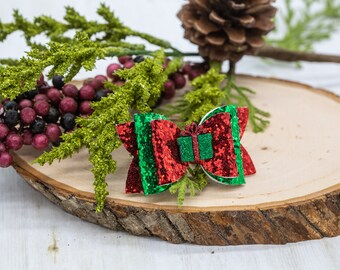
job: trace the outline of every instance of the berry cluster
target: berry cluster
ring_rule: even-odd
[[[181,89],[185,86],[187,82],[187,78],[191,81],[197,77],[205,73],[209,70],[209,64],[204,62],[205,63],[194,63],[186,62],[179,70],[169,76],[168,80],[164,83],[164,90],[162,94],[156,105],[156,107],[160,105],[163,99],[168,100],[173,98],[176,94],[176,90]],[[119,63],[114,63],[110,64],[107,68],[107,74],[108,78],[112,79],[113,84],[120,86],[124,84],[124,82],[115,72],[123,68],[132,68],[136,63],[140,63],[144,60],[144,56],[137,56],[134,58],[131,56],[122,56],[117,58]],[[164,70],[168,65],[171,60],[172,59],[166,58],[164,62],[163,66]]]
[[[92,79],[87,79],[79,90],[74,84],[64,84],[64,76],[54,76],[52,80],[53,86],[49,86],[42,75],[38,81],[36,89],[24,93],[18,96],[13,100],[3,100],[0,111],[0,167],[7,167],[11,165],[13,159],[9,151],[14,151],[18,150],[24,145],[31,145],[38,150],[45,150],[51,144],[57,146],[61,143],[61,136],[63,132],[71,132],[76,126],[75,118],[78,116],[87,116],[92,114],[91,101],[98,101],[110,92],[102,87],[107,79],[104,75],[99,75]]]
[[[56,75],[52,79],[53,86],[49,86],[42,74],[37,83],[36,89],[31,90],[19,95],[13,100],[3,100],[0,106],[0,167],[6,167],[10,166],[13,160],[10,151],[17,151],[24,145],[31,145],[36,149],[41,151],[47,149],[50,144],[57,146],[61,143],[61,135],[65,132],[70,132],[77,127],[75,120],[77,116],[85,117],[92,114],[91,102],[99,101],[111,92],[104,88],[104,84],[109,78],[114,85],[121,86],[125,83],[115,72],[120,69],[125,68],[130,69],[137,63],[144,61],[144,56],[122,56],[118,58],[119,63],[112,63],[107,68],[107,77],[103,75],[98,75],[83,82],[83,86],[79,89],[73,84],[65,84],[63,76]],[[177,89],[181,89],[186,85],[187,79],[192,80],[197,77],[206,72],[210,67],[206,64],[201,64],[185,63],[181,69],[170,75],[167,81],[164,85],[164,90],[156,105],[159,106],[163,99],[170,99],[174,97]],[[171,60],[166,58],[163,67],[165,69]]]

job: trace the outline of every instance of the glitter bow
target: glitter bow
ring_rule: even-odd
[[[256,171],[250,156],[240,142],[248,120],[248,109],[231,106],[224,106],[213,110],[203,117],[199,125],[194,123],[188,126],[182,131],[172,122],[167,120],[164,116],[155,113],[135,114],[133,122],[117,125],[117,132],[126,149],[132,154],[133,159],[128,172],[126,187],[126,193],[139,193],[150,194],[159,193],[169,188],[171,184],[181,179],[185,173],[190,163],[200,164],[204,171],[210,178],[223,184],[238,185],[245,183],[244,175],[253,175]]]

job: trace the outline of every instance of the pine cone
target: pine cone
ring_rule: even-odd
[[[178,14],[179,19],[182,21],[185,32],[184,37],[188,39],[193,43],[199,45],[199,52],[202,57],[218,61],[229,60],[235,62],[241,59],[244,54],[253,54],[264,45],[263,35],[265,35],[269,32],[274,29],[274,25],[273,18],[276,12],[276,8],[271,5],[276,0],[189,0],[188,4],[184,5]]]

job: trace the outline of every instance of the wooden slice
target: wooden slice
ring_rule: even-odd
[[[82,150],[72,158],[51,165],[41,166],[30,163],[40,154],[29,147],[22,148],[15,157],[15,168],[31,186],[68,212],[90,222],[115,230],[123,230],[135,235],[156,236],[174,243],[187,242],[206,245],[277,244],[336,236],[340,234],[340,161],[340,98],[323,90],[318,90],[301,84],[270,79],[240,76],[237,83],[256,90],[257,94],[253,99],[255,104],[271,113],[271,126],[263,133],[255,134],[248,130],[241,141],[252,157],[257,169],[257,174],[246,178],[247,184],[239,187],[225,186],[212,181],[200,195],[185,200],[185,206],[179,209],[175,197],[168,192],[150,196],[124,194],[126,175],[132,158],[122,147],[113,153],[119,167],[116,173],[108,177],[109,198],[102,213],[95,213],[91,168],[86,149]]]

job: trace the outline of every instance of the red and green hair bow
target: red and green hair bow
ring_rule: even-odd
[[[133,122],[117,125],[116,129],[121,140],[128,152],[132,154],[133,159],[128,172],[126,187],[126,193],[137,193],[152,194],[159,193],[169,188],[171,184],[181,179],[185,174],[190,163],[199,164],[207,175],[212,179],[223,184],[238,185],[245,183],[244,175],[253,175],[256,171],[250,156],[240,142],[247,124],[248,116],[248,108],[238,108],[234,106],[224,106],[213,110],[203,117],[199,125],[194,123],[188,126],[182,131],[172,122],[168,120],[163,116],[155,113],[135,114]]]

